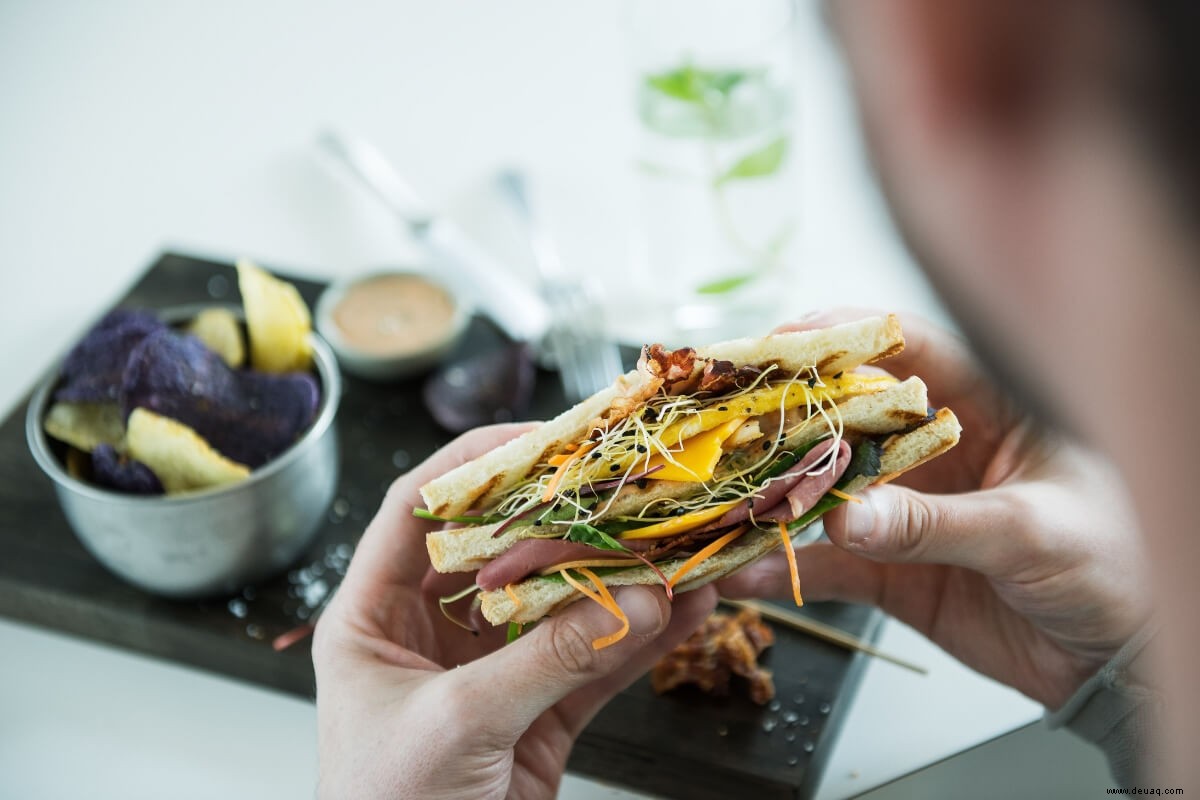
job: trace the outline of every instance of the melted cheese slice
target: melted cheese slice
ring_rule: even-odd
[[[635,529],[620,534],[619,539],[645,539],[662,538],[678,534],[715,520],[745,501],[741,498],[696,511],[658,523]]]
[[[692,414],[665,429],[658,438],[668,448],[677,449],[684,441],[736,418],[754,417],[775,411],[786,410],[808,403],[817,404],[836,401],[850,396],[873,393],[898,382],[889,375],[847,373],[838,378],[822,377],[823,384],[812,387],[801,381],[787,382],[749,392],[736,398],[719,398],[713,401],[714,405]]]
[[[582,470],[592,472],[590,480],[605,480],[618,470],[627,470],[638,458],[643,460],[633,471],[640,472],[662,465],[649,479],[682,482],[704,482],[710,480],[723,452],[723,444],[746,420],[768,413],[795,408],[803,404],[817,405],[835,402],[846,397],[876,392],[898,381],[887,375],[847,373],[840,378],[822,377],[822,385],[810,387],[803,381],[791,381],[748,392],[735,398],[715,398],[709,407],[689,414],[683,419],[663,429],[651,445],[651,452],[644,457],[629,451],[629,455],[612,460],[605,460],[593,466],[589,458]],[[562,454],[549,460],[562,473],[568,463],[581,455],[582,450],[569,455]],[[553,493],[547,488],[545,499],[549,499]]]
[[[681,452],[659,451],[638,467],[638,471],[657,470],[650,477],[654,480],[685,482],[701,482],[710,480],[723,451],[723,444],[745,421],[746,417],[735,417],[716,427],[693,436],[683,442]]]

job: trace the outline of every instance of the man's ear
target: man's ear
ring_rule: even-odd
[[[918,115],[921,126],[953,125],[959,123],[1018,126],[1054,92],[1062,62],[1059,55],[1071,36],[1065,29],[1071,0],[978,2],[973,0],[892,0],[882,3],[859,0],[839,0],[828,7],[830,19],[848,51],[865,111],[877,113]]]

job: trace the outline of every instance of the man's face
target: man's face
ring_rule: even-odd
[[[1167,258],[1160,195],[1118,124],[1099,110],[1071,70],[1048,58],[1041,73],[1025,66],[1042,63],[1033,52],[1008,81],[1003,43],[971,40],[995,29],[955,10],[988,5],[901,0],[884,4],[846,1],[828,7],[846,54],[870,152],[896,221],[917,258],[976,347],[1005,387],[1043,415],[1092,437],[1115,413],[1111,403],[1087,390],[1098,374],[1140,366],[1146,350],[1123,331],[1154,325],[1136,317],[1168,300],[1150,296],[1143,273],[1129,266]],[[1018,31],[1011,37],[1026,49],[1042,41],[1062,52],[1075,46]],[[1007,22],[1034,28],[1048,21],[1034,15]]]

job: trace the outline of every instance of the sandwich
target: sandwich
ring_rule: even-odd
[[[461,524],[427,534],[429,557],[437,572],[475,572],[475,584],[443,601],[443,608],[474,593],[484,617],[494,625],[509,623],[510,634],[585,597],[603,605],[617,618],[619,629],[594,643],[598,649],[618,641],[629,627],[609,588],[634,584],[662,584],[670,596],[728,575],[782,546],[789,557],[796,603],[802,603],[792,541],[829,510],[856,497],[869,484],[890,480],[955,445],[961,426],[950,409],[930,409],[926,385],[916,376],[900,381],[871,364],[901,351],[905,343],[898,320],[890,314],[822,329],[725,342],[700,349],[644,346],[636,369],[554,419],[420,487],[427,508],[414,511],[419,517]]]

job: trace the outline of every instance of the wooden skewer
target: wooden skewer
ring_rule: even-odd
[[[755,600],[731,600],[722,598],[721,603],[734,608],[754,610],[767,619],[806,633],[823,640],[882,659],[922,675],[928,675],[927,669],[889,654],[834,627],[811,619],[794,612]]]
[[[278,636],[272,642],[272,647],[277,652],[282,652],[314,633],[318,618],[328,605],[340,584],[339,583],[330,588],[320,602],[311,612],[309,621]]]

